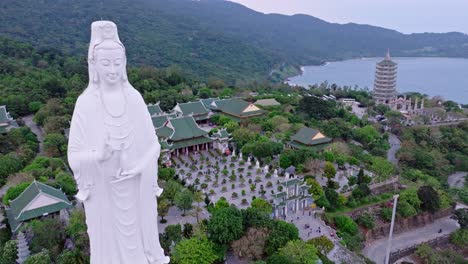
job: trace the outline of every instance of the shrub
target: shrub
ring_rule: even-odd
[[[390,208],[385,207],[381,209],[379,213],[381,217],[383,220],[388,222],[391,221],[392,215],[392,209]]]
[[[461,248],[467,248],[468,246],[468,229],[458,229],[458,230],[451,234],[450,242],[455,245]]]
[[[340,231],[353,235],[357,233],[358,232],[358,228],[357,224],[353,221],[353,219],[348,216],[344,216],[341,215],[337,216],[334,219],[335,224]]]
[[[373,215],[367,212],[362,214],[361,214],[356,220],[357,223],[362,226],[368,229],[373,229],[375,225],[375,219]]]

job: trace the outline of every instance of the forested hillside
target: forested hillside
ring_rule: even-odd
[[[129,60],[133,66],[146,65],[161,67],[177,65],[185,72],[204,80],[208,80],[214,77],[225,80],[232,84],[241,81],[265,78],[275,69],[279,68],[290,74],[293,66],[321,63],[325,60],[334,60],[355,57],[381,56],[388,47],[394,56],[435,56],[468,57],[468,36],[460,33],[434,34],[415,34],[407,35],[391,30],[365,25],[348,24],[344,25],[329,23],[310,16],[302,15],[289,16],[259,13],[235,3],[222,0],[203,0],[199,1],[183,0],[83,0],[78,1],[62,0],[2,0],[0,4],[0,34],[32,43],[37,48],[57,49],[63,52],[81,56],[85,55],[89,40],[90,24],[93,20],[106,19],[113,20],[118,24],[121,37],[128,50]],[[274,71],[276,81],[283,76]]]

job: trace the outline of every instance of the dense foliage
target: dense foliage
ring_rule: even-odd
[[[188,72],[206,80],[212,77],[230,81],[267,77],[270,73],[273,80],[281,80],[285,74],[294,74],[298,71],[289,65],[319,64],[323,61],[355,57],[381,56],[383,52],[382,47],[390,47],[394,54],[408,56],[468,56],[468,51],[465,45],[468,37],[459,33],[437,34],[417,34],[405,35],[395,31],[364,25],[350,24],[342,25],[329,23],[313,17],[303,15],[287,16],[262,14],[232,2],[210,0],[210,1],[169,0],[155,1],[144,0],[134,1],[124,0],[112,1],[106,0],[98,2],[90,0],[77,2],[70,6],[68,1],[16,1],[8,0],[1,3],[0,7],[4,12],[0,19],[0,34],[22,39],[48,49],[60,47],[64,52],[84,55],[89,41],[89,28],[92,21],[102,18],[115,21],[119,27],[122,40],[126,44],[131,63],[163,67],[177,65]],[[291,39],[296,39],[292,46]]]

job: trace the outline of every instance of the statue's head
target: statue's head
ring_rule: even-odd
[[[116,25],[112,22],[108,21],[97,21],[92,24],[92,31],[89,55],[90,79],[95,83],[103,83],[110,86],[127,81],[126,70],[126,62],[125,49],[118,37]]]

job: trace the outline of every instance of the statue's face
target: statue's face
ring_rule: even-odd
[[[122,49],[100,49],[96,51],[96,59],[97,57],[96,65],[96,69],[100,79],[107,85],[114,85],[122,80],[124,72],[125,66],[125,58]]]

